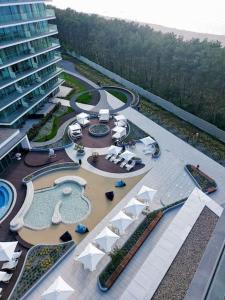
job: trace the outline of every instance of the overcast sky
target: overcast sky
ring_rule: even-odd
[[[132,0],[102,0],[52,0],[52,4],[63,9],[69,7],[81,12],[94,13],[106,16],[117,17],[161,25],[199,32],[221,34],[225,34],[225,0],[137,0],[139,1]]]

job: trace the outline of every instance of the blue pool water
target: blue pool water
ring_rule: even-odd
[[[59,201],[62,201],[59,211],[62,218],[62,222],[68,224],[72,224],[80,221],[85,218],[88,214],[90,210],[90,205],[88,199],[82,195],[82,187],[78,184],[74,182],[65,182],[58,185],[48,188],[37,191],[34,193],[34,197],[31,205],[27,213],[24,218],[24,222],[25,226],[30,228],[37,229],[41,229],[48,228],[52,223],[52,218],[56,206]],[[68,195],[64,195],[63,192],[66,188],[71,190],[71,193]]]
[[[13,193],[11,187],[5,182],[0,180],[0,220],[5,216],[9,209],[12,203],[13,199]]]

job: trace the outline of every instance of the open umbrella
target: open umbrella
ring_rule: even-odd
[[[77,261],[79,261],[83,264],[84,268],[89,270],[92,271],[96,270],[97,265],[102,258],[105,254],[105,253],[97,248],[92,244],[90,244],[92,243],[88,244],[84,251],[77,257],[75,257],[76,262]]]
[[[128,216],[122,211],[120,211],[110,222],[114,228],[118,229],[118,230],[120,234],[124,234],[126,229],[133,221],[133,219]]]
[[[146,186],[142,186],[142,188],[140,190],[137,195],[137,199],[143,201],[147,204],[149,204],[153,199],[157,191]]]
[[[0,261],[8,261],[12,260],[13,255],[18,242],[16,241],[14,242],[0,242]]]
[[[107,227],[106,226],[95,239],[95,241],[99,246],[102,249],[106,252],[110,252],[114,243],[120,238],[118,235],[113,232]]]
[[[53,283],[42,295],[43,298],[47,300],[64,300],[68,299],[74,292],[74,289],[73,289],[63,280],[61,276],[58,276],[58,277]]]
[[[143,203],[139,201],[135,198],[132,198],[124,208],[124,211],[127,213],[132,215],[136,218],[140,215],[146,205]]]

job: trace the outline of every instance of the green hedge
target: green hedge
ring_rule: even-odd
[[[104,287],[106,287],[106,282],[110,276],[111,276],[123,259],[128,253],[142,235],[145,230],[148,226],[155,218],[159,211],[160,210],[157,210],[147,215],[145,219],[141,223],[123,246],[121,249],[116,249],[111,255],[111,260],[110,262],[102,272],[99,276],[99,280],[100,284]]]

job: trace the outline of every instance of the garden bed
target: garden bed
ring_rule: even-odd
[[[188,173],[196,184],[204,193],[209,194],[216,191],[217,189],[217,185],[215,181],[199,169],[199,168],[189,164],[185,166],[185,168]]]
[[[98,281],[99,286],[102,291],[106,291],[110,289],[135,254],[144,242],[154,228],[163,216],[163,213],[160,209],[159,211],[155,211],[147,215],[146,217],[126,242],[121,249],[118,249],[111,254],[111,261],[102,272],[99,276]]]
[[[73,249],[75,245],[73,241],[57,245],[39,245],[35,246],[29,250],[23,268],[15,286],[9,298],[12,300],[18,300],[23,296],[49,272],[55,265],[61,259],[69,253],[69,251]]]

